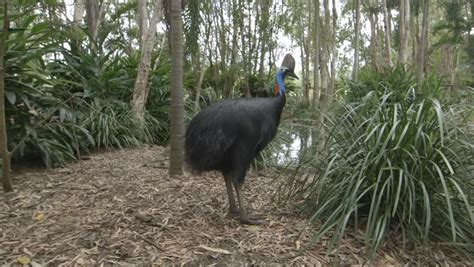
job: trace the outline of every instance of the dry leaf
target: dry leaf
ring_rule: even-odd
[[[44,213],[38,213],[35,217],[34,219],[37,221],[43,221],[45,217]]]
[[[214,252],[224,254],[228,254],[226,255],[232,254],[232,253],[226,250],[218,248],[214,248],[203,245],[200,245],[198,246],[206,250]]]
[[[82,265],[87,265],[88,262],[83,258],[78,258],[76,261],[77,264]]]
[[[20,264],[25,265],[29,265],[31,261],[31,260],[28,256],[24,255],[22,256],[18,258],[17,257],[17,262]]]
[[[394,258],[387,254],[384,255],[384,256],[386,260],[390,262],[391,263],[395,263],[396,261]]]
[[[261,230],[261,227],[256,225],[248,225],[250,226],[246,226],[245,229],[252,232],[257,232]]]
[[[30,257],[33,257],[33,253],[26,248],[23,248],[23,252]]]
[[[299,250],[301,245],[301,243],[298,239],[297,241],[295,241],[296,250]]]

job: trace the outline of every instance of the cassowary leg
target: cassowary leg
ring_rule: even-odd
[[[233,193],[232,184],[232,175],[228,174],[224,174],[224,176],[227,192],[228,196],[229,208],[229,212],[232,214],[238,214],[239,212],[239,211],[236,205]]]
[[[240,222],[243,224],[256,225],[261,224],[261,222],[256,220],[249,219],[245,206],[243,196],[241,192],[242,183],[234,181],[234,184],[236,191],[239,204],[239,210]]]

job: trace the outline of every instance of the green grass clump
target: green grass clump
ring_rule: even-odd
[[[330,250],[337,249],[344,234],[349,229],[362,230],[369,258],[382,246],[389,232],[393,230],[400,233],[405,244],[413,244],[420,248],[427,248],[435,244],[451,246],[471,258],[474,253],[474,209],[474,135],[468,118],[473,107],[448,103],[439,82],[431,77],[418,84],[410,73],[402,69],[397,69],[391,73],[367,75],[359,82],[347,85],[346,101],[340,104],[340,108],[324,121],[328,135],[323,153],[319,153],[320,157],[312,159],[284,186],[287,198],[304,198],[302,210],[309,215],[311,222],[319,222],[321,227],[315,237],[316,242],[327,233],[331,232]],[[307,179],[310,172],[317,178]]]

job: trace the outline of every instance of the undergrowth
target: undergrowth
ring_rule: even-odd
[[[315,147],[309,146],[299,167],[290,173],[290,178],[281,188],[281,200],[302,203],[298,208],[307,215],[311,223],[317,223],[319,227],[312,242],[319,242],[323,236],[330,235],[329,251],[338,250],[342,239],[347,231],[362,232],[369,259],[373,258],[378,249],[382,247],[390,232],[399,233],[404,245],[413,245],[421,251],[437,245],[453,248],[471,259],[474,254],[474,193],[474,135],[472,127],[472,106],[448,100],[445,90],[436,78],[430,76],[419,84],[410,72],[400,68],[388,73],[374,73],[363,75],[359,82],[349,82],[344,89],[344,97],[327,116],[322,126],[328,134],[323,141],[322,151],[315,151]]]

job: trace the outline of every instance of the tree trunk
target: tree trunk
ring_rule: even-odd
[[[96,51],[95,43],[98,38],[99,28],[105,16],[105,13],[110,3],[104,1],[100,6],[97,0],[87,0],[85,5],[86,9],[86,14],[88,30],[93,40],[92,49]]]
[[[329,59],[329,47],[331,31],[330,19],[329,4],[328,5],[329,0],[323,0],[324,12],[324,19],[323,30],[324,38],[322,44],[322,48],[320,56],[321,56],[321,87],[322,95],[320,100],[322,106],[325,106],[328,99],[329,71],[328,67]]]
[[[266,53],[267,49],[269,49],[268,41],[269,16],[270,10],[271,0],[262,0],[260,6],[261,4],[262,15],[262,19],[260,23],[261,45],[260,51],[259,68],[259,74],[260,78],[263,78],[264,72],[264,60]]]
[[[233,66],[235,65],[237,60],[237,56],[238,38],[237,40],[239,27],[238,15],[237,11],[238,7],[236,0],[232,0],[232,25],[234,25],[234,27],[232,27],[232,41],[230,65]],[[208,44],[209,40],[208,38],[205,43]]]
[[[8,149],[8,143],[6,125],[5,100],[5,84],[4,80],[5,70],[4,58],[6,49],[6,42],[8,35],[9,24],[8,9],[8,1],[3,1],[3,7],[4,11],[3,18],[3,30],[1,38],[0,49],[0,155],[2,158],[2,174],[1,178],[4,192],[9,192],[13,191],[13,188],[11,180],[10,173],[11,155]]]
[[[460,58],[460,49],[456,47],[453,47],[454,54],[453,58],[454,60],[453,64],[452,62],[453,67],[452,71],[450,73],[450,88],[453,90],[455,88],[456,80],[456,74],[458,70]]]
[[[428,42],[428,32],[429,25],[428,21],[429,11],[429,0],[424,0],[423,3],[423,12],[422,25],[421,36],[419,44],[418,52],[417,73],[417,78],[419,82],[423,79],[425,67],[426,67],[427,56]]]
[[[308,81],[308,77],[307,73],[310,73],[307,69],[308,65],[307,63],[309,60],[307,57],[305,46],[304,32],[301,32],[300,41],[300,56],[302,71],[302,78],[301,83],[302,81],[303,101],[305,102],[309,100],[308,95],[308,85],[307,87]],[[302,28],[302,24],[298,26]]]
[[[387,65],[391,68],[393,64],[391,56],[391,29],[389,13],[387,7],[387,0],[383,0],[384,23],[384,32],[385,52],[385,57]]]
[[[196,89],[195,103],[194,107],[194,111],[196,112],[198,111],[200,106],[199,103],[201,95],[202,85],[204,76],[207,69],[206,67],[200,69],[200,74],[198,82]]]
[[[320,91],[320,0],[314,0],[314,33],[313,37],[314,51],[313,74],[314,81],[313,92],[313,106],[317,106],[319,102],[321,92]]]
[[[400,40],[400,46],[398,56],[398,65],[406,65],[408,61],[408,48],[410,33],[409,35],[410,29],[410,0],[400,0],[400,15],[399,13],[400,20],[399,24]]]
[[[170,23],[171,61],[172,66],[171,75],[171,113],[170,152],[170,163],[169,172],[170,176],[183,174],[184,155],[183,149],[184,137],[184,101],[183,78],[183,28],[181,14],[181,0],[171,0],[170,17]]]
[[[95,41],[96,41],[95,37],[96,35],[98,24],[99,8],[98,0],[86,0],[86,5],[85,3],[86,11],[87,25],[89,33],[92,37],[94,42]]]
[[[353,63],[352,80],[356,81],[358,80],[359,64],[359,51],[360,21],[360,1],[362,0],[355,0],[355,30],[354,28],[355,33],[355,37],[353,41],[354,52]]]
[[[332,7],[333,5],[332,14],[332,21],[333,25],[332,26],[332,48],[331,69],[331,81],[329,89],[330,93],[329,95],[332,97],[332,95],[335,91],[336,71],[337,48],[337,13],[335,0],[332,0]],[[329,103],[333,101],[331,97],[328,101]]]
[[[369,11],[368,18],[370,25],[371,32],[370,37],[370,42],[371,62],[373,67],[377,72],[380,68],[379,63],[378,43],[378,34],[377,30],[378,20],[378,15],[375,11],[375,5],[371,2],[373,1],[368,1],[368,7]]]
[[[317,154],[321,152],[323,148],[325,142],[326,134],[323,125],[324,125],[325,117],[326,112],[329,106],[329,102],[331,99],[331,93],[329,90],[329,72],[328,68],[329,56],[329,44],[331,41],[331,28],[330,19],[329,4],[329,0],[323,0],[324,14],[324,22],[321,29],[323,37],[321,41],[321,51],[320,55],[321,59],[321,92],[319,104],[319,109],[318,116],[316,120],[316,127],[319,131],[318,136],[313,136],[316,150]]]
[[[147,32],[148,32],[147,28],[148,28],[148,15],[147,9],[146,0],[138,0],[138,4],[137,21],[139,28],[139,42],[140,48],[143,48],[143,45],[145,41]]]
[[[74,9],[73,24],[78,25],[79,25],[82,23],[84,11],[84,0],[76,0],[74,4]]]
[[[153,13],[141,52],[139,66],[137,76],[134,87],[131,105],[131,111],[139,132],[143,134],[144,126],[145,106],[148,96],[149,91],[147,85],[149,76],[153,46],[155,39],[157,25],[163,15],[162,4],[162,0],[157,0],[155,3]]]

